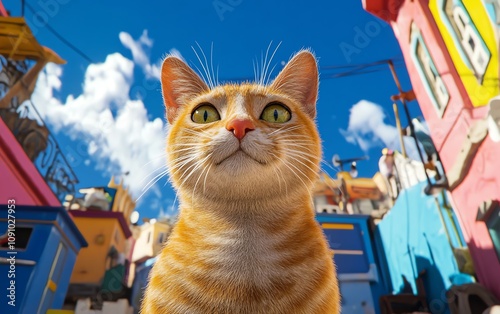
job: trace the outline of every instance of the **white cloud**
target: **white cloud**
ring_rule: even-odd
[[[158,214],[157,219],[172,217],[176,215],[177,211],[176,205],[173,200],[169,199],[168,199],[158,203],[156,208],[158,209]]]
[[[160,64],[151,64],[149,59],[148,52],[153,46],[153,40],[149,38],[147,30],[144,30],[141,36],[138,40],[134,40],[131,35],[125,32],[120,32],[119,38],[122,44],[126,47],[131,50],[133,59],[136,64],[140,66],[148,78],[160,78]]]
[[[345,139],[350,143],[359,145],[362,150],[367,152],[372,148],[376,148],[387,147],[394,150],[401,151],[401,147],[398,134],[398,130],[395,126],[388,124],[384,121],[386,116],[382,107],[372,102],[366,100],[362,100],[351,107],[347,130],[339,129]],[[420,160],[414,141],[411,137],[404,136],[404,143],[407,154],[411,159]]]
[[[134,196],[138,197],[148,182],[148,178],[154,177],[164,165],[165,139],[165,127],[161,118],[149,120],[147,110],[142,100],[129,98],[130,89],[133,82],[133,72],[135,63],[145,70],[146,76],[155,79],[155,65],[149,64],[149,58],[143,48],[153,46],[145,31],[136,42],[126,33],[120,33],[120,38],[126,47],[132,50],[134,62],[118,53],[109,54],[103,63],[90,64],[86,70],[81,94],[68,96],[63,102],[54,95],[62,87],[62,66],[48,64],[45,70],[40,75],[32,98],[34,103],[42,116],[56,132],[63,130],[73,137],[88,143],[87,151],[97,163],[98,168],[106,170],[110,176],[129,171],[129,175],[124,176],[124,181]],[[151,190],[157,197],[161,197],[161,189],[155,185]]]

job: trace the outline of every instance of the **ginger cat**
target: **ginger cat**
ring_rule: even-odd
[[[166,58],[162,67],[161,80],[167,118],[171,126],[168,136],[167,155],[170,175],[180,201],[180,212],[176,226],[153,268],[143,302],[141,313],[209,314],[340,313],[339,292],[331,251],[319,225],[315,222],[311,190],[318,174],[321,155],[320,139],[314,121],[318,87],[318,71],[315,57],[309,51],[301,51],[293,57],[273,82],[267,85],[248,83],[237,85],[231,84],[209,88],[199,76],[181,60],[171,56]]]

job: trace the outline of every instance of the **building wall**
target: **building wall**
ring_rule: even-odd
[[[28,205],[57,206],[61,205],[59,201],[38,171],[35,166],[26,154],[2,119],[0,119],[0,204],[7,204],[8,199],[14,199],[17,205]]]
[[[498,50],[499,26],[492,21],[500,13],[485,1],[471,0],[454,1],[436,0],[416,0],[403,2],[396,13],[386,15],[399,41],[418,102],[430,129],[432,138],[439,153],[447,175],[458,165],[464,165],[466,176],[462,183],[451,192],[453,205],[475,264],[476,272],[480,282],[500,297],[500,262],[494,251],[493,243],[484,222],[476,220],[478,209],[484,201],[500,200],[500,178],[494,169],[500,169],[500,143],[494,143],[488,135],[473,155],[471,164],[463,163],[460,158],[461,153],[473,127],[487,116],[488,110],[488,101],[499,92],[498,70]],[[459,11],[465,26],[455,27],[441,8],[447,3],[462,6],[447,12]],[[380,9],[390,7],[391,0],[365,0],[372,3],[365,7],[380,10],[372,13],[382,16]],[[489,58],[487,63],[483,62],[483,68],[479,70],[472,65],[485,56]],[[466,48],[467,44],[476,48]]]
[[[74,217],[75,223],[82,234],[88,243],[88,247],[81,250],[78,256],[70,282],[73,284],[77,283],[100,284],[101,281],[108,266],[107,257],[109,251],[112,246],[116,248],[118,252],[125,252],[125,236],[117,220],[110,218],[104,218]]]
[[[168,234],[170,230],[170,226],[167,224],[159,222],[154,222],[156,223],[143,225],[141,229],[141,233],[134,246],[134,250],[132,260],[134,262],[143,261],[150,258],[155,256],[159,253],[163,246],[163,242],[165,241]]]
[[[455,281],[453,280],[458,276],[462,280],[472,281],[471,277],[460,273],[459,267],[454,257],[453,248],[461,247],[462,240],[460,234],[456,234],[453,229],[453,219],[448,215],[441,195],[436,199],[432,196],[427,196],[423,191],[427,183],[423,182],[402,191],[393,207],[376,227],[375,236],[376,247],[379,252],[379,256],[387,271],[382,274],[387,283],[390,293],[402,293],[407,281],[415,294],[417,290],[416,279],[423,270],[427,271],[423,278],[428,301],[432,309],[438,313],[447,313],[448,306],[445,293]]]

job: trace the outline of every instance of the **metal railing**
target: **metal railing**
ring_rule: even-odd
[[[23,148],[28,157],[30,158],[46,182],[56,196],[62,203],[66,195],[70,194],[74,195],[76,191],[76,184],[79,182],[77,177],[64,155],[56,139],[50,132],[46,124],[40,114],[31,100],[27,100],[19,104],[19,97],[13,97],[7,108],[0,108],[0,118],[2,118]],[[13,61],[0,56],[0,99],[2,99],[8,91],[30,68],[30,61]]]

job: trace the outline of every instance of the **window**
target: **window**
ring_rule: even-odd
[[[164,232],[160,232],[159,235],[158,243],[159,242],[161,245],[165,240],[165,234]]]
[[[496,208],[493,211],[489,217],[486,221],[486,225],[493,243],[494,248],[499,259],[500,261],[500,206],[497,204]]]
[[[411,31],[411,36],[412,58],[429,96],[440,117],[442,116],[450,99],[450,96],[444,82],[441,77],[425,43],[418,27],[414,24],[412,24]]]
[[[460,51],[464,62],[466,63],[468,68],[473,71],[479,83],[482,83],[484,77],[490,60],[492,55],[485,42],[471,18],[469,13],[464,5],[462,0],[444,0],[440,9],[444,12],[443,17],[447,20],[448,28],[455,41],[457,47]]]
[[[9,243],[13,244],[16,250],[22,250],[26,249],[32,233],[33,228],[29,227],[15,227],[15,237],[13,240],[12,236],[9,240],[8,230],[2,235],[0,235],[0,249],[9,249],[10,246]]]

